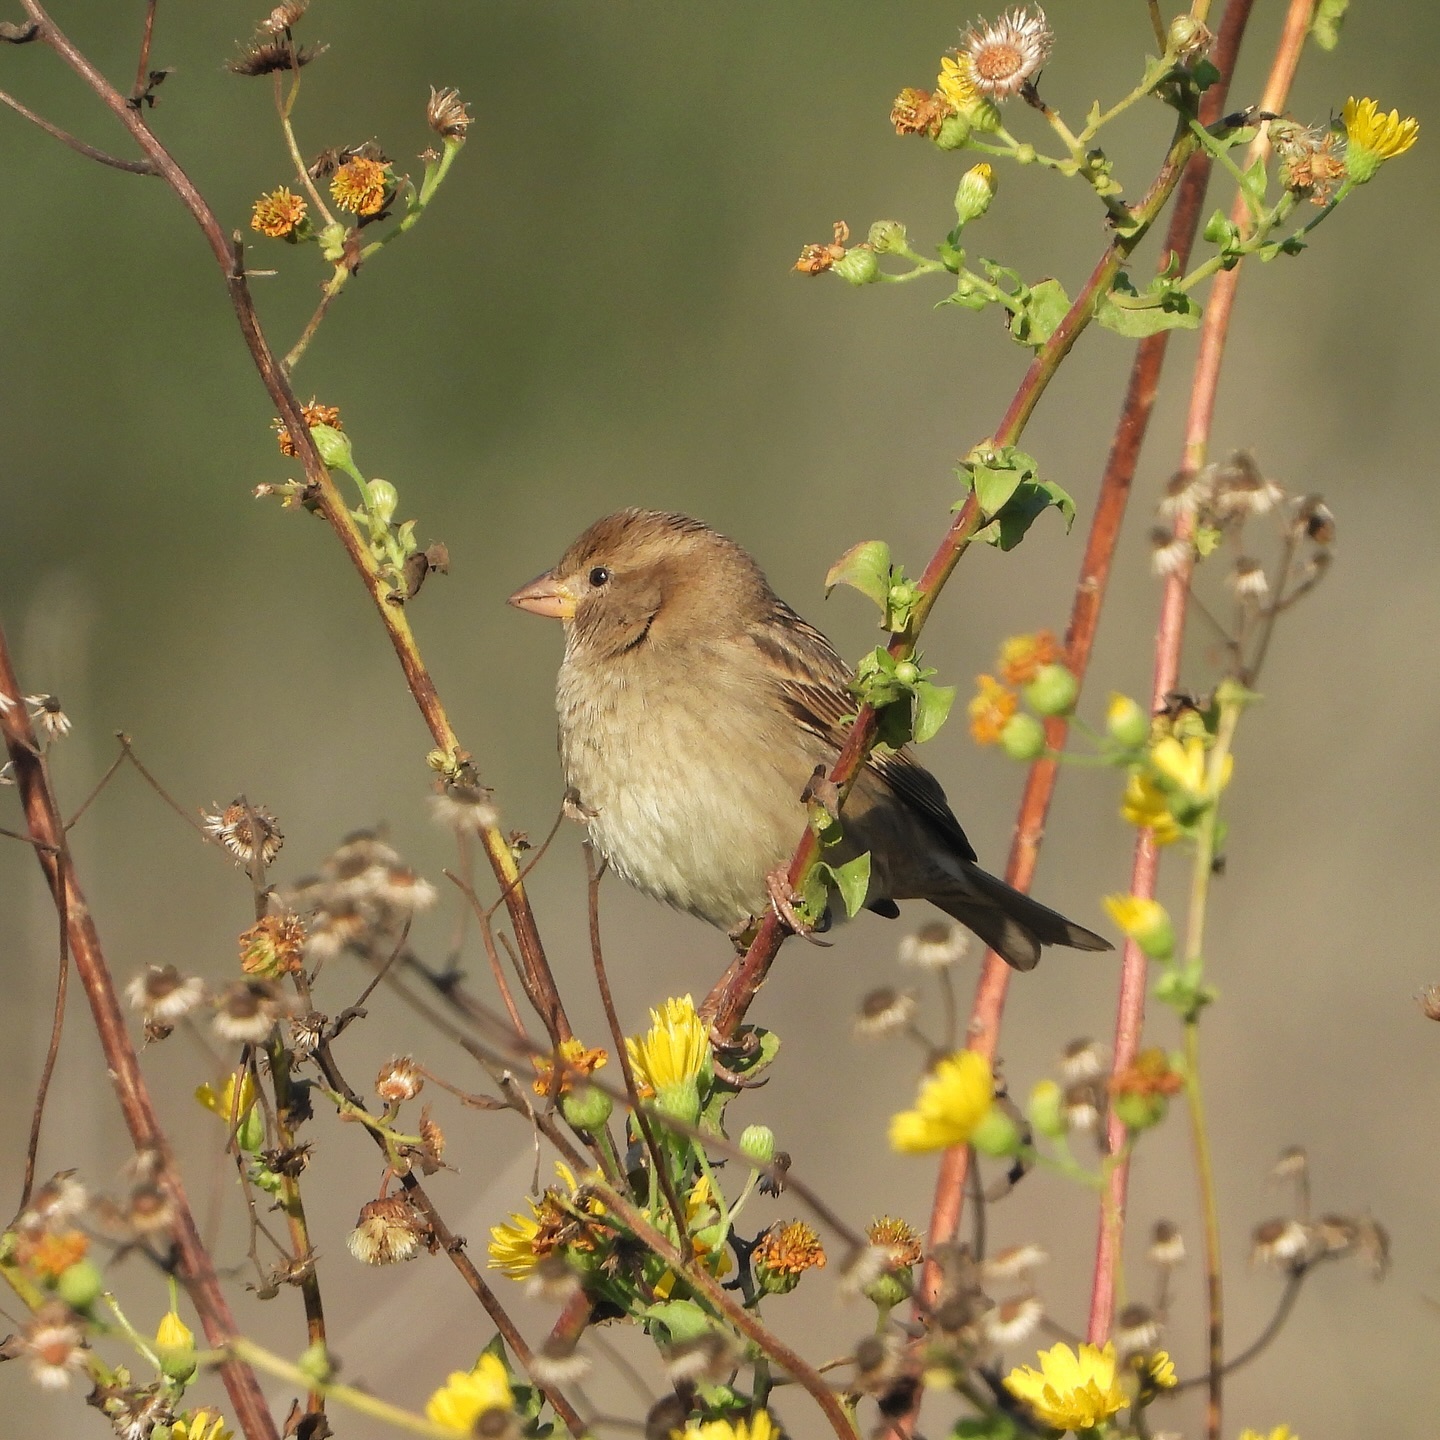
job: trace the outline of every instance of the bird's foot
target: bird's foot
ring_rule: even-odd
[[[587,825],[597,817],[599,811],[584,804],[578,791],[573,786],[566,790],[562,799],[562,813],[565,818],[578,823]]]
[[[750,916],[726,932],[738,956],[747,952],[759,929],[759,922],[755,917]]]
[[[794,906],[802,898],[795,893],[786,868],[781,867],[766,875],[767,894],[777,918],[793,932],[808,942],[826,948],[831,943],[816,938],[816,927],[798,913]]]

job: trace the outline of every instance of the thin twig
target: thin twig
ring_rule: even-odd
[[[157,0],[147,0],[145,17],[134,86],[131,99],[137,104],[149,88],[149,79],[150,59]]]
[[[29,1203],[33,1189],[42,1121],[63,1032],[70,966],[69,941],[69,920],[67,909],[68,886],[61,885],[57,903],[59,965],[51,1031],[33,1108],[19,1210],[23,1210]],[[66,857],[57,855],[57,863],[64,866]]]
[[[6,92],[0,90],[0,101],[50,135],[78,153],[105,166],[128,173],[147,176],[159,175],[158,169],[149,161],[127,161],[109,154],[80,140],[44,118]]]

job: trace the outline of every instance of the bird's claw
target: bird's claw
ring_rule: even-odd
[[[817,938],[814,925],[802,918],[795,908],[795,904],[801,897],[794,892],[787,869],[781,868],[767,874],[766,879],[767,894],[777,918],[793,932],[810,943],[828,948],[830,943]]]

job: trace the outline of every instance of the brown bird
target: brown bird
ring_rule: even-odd
[[[517,608],[563,621],[566,644],[557,684],[560,748],[565,776],[598,849],[621,876],[642,891],[738,936],[771,902],[776,873],[786,864],[807,822],[801,793],[817,765],[832,766],[857,703],[847,689],[852,675],[826,638],[777,597],[747,551],[695,519],[633,508],[599,520],[572,544],[555,567],[509,597]],[[984,871],[937,781],[903,749],[873,754],[843,807],[843,841],[826,855],[837,864],[868,850],[872,859],[867,908],[893,918],[896,900],[926,899],[966,926],[1018,970],[1033,968],[1045,944],[1104,951],[1111,944]]]

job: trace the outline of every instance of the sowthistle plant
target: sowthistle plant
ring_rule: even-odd
[[[167,180],[193,213],[221,265],[244,338],[277,408],[280,449],[304,474],[262,483],[255,493],[328,522],[365,583],[431,731],[434,816],[456,834],[461,892],[484,942],[497,1004],[411,948],[411,921],[440,897],[377,832],[349,836],[311,878],[272,882],[284,837],[272,812],[242,797],[189,822],[238,866],[255,907],[225,984],[153,964],[124,989],[146,1046],[203,1025],[226,1063],[195,1095],[216,1118],[248,1213],[248,1266],[261,1299],[299,1290],[307,1334],[287,1360],[244,1336],[201,1242],[82,896],[55,791],[55,749],[72,725],[54,695],[23,695],[0,637],[0,711],[28,839],[52,886],[71,958],[89,997],[136,1153],[117,1190],[93,1196],[71,1170],[35,1184],[42,1083],[19,1211],[0,1241],[0,1272],[30,1318],[3,1346],[45,1388],[89,1380],[91,1402],[127,1440],[224,1440],[231,1420],[186,1398],[197,1376],[218,1368],[248,1440],[278,1435],[254,1372],[275,1375],[301,1395],[284,1433],[323,1437],[338,1405],[423,1435],[531,1436],[604,1430],[583,1395],[594,1327],[612,1321],[641,1331],[658,1351],[670,1389],[635,1426],[648,1435],[757,1440],[814,1427],[776,1387],[798,1383],[835,1435],[914,1433],[918,1415],[958,1436],[1149,1436],[1152,1408],[1189,1383],[1207,1387],[1207,1435],[1221,1434],[1223,1377],[1264,1350],[1315,1265],[1350,1254],[1384,1272],[1385,1230],[1367,1215],[1312,1215],[1304,1151],[1286,1152],[1276,1174],[1295,1189],[1292,1212],[1256,1226],[1252,1255],[1288,1278],[1272,1327],[1240,1354],[1224,1347],[1218,1216],[1201,1084],[1200,1024],[1217,996],[1204,944],[1239,733],[1281,616],[1313,591],[1329,566],[1337,525],[1320,496],[1288,493],[1246,453],[1206,462],[1219,344],[1200,353],[1182,463],[1159,502],[1151,563],[1164,586],[1153,696],[1112,695],[1098,724],[1080,719],[1081,685],[1166,337],[1173,329],[1224,328],[1242,265],[1301,256],[1321,222],[1416,141],[1417,123],[1352,97],[1335,125],[1309,126],[1283,113],[1303,42],[1334,45],[1345,0],[1294,0],[1264,95],[1227,112],[1229,78],[1251,4],[1230,0],[1212,35],[1205,0],[1169,21],[1149,3],[1154,46],[1127,93],[1068,121],[1039,89],[1055,40],[1038,5],[966,29],[930,89],[902,89],[889,117],[898,135],[928,139],[953,177],[952,152],[982,156],[955,184],[955,227],[921,245],[894,219],[803,248],[795,269],[860,285],[941,281],[948,308],[998,311],[1030,362],[1004,418],[965,450],[945,538],[913,579],[881,540],[858,543],[827,574],[875,603],[887,640],[856,663],[850,740],[835,767],[806,790],[812,822],[794,852],[791,905],[775,908],[705,1000],[657,993],[648,1028],[628,1031],[610,996],[598,915],[602,864],[588,852],[591,959],[611,1034],[595,1046],[573,1034],[524,887],[548,847],[502,831],[498,804],[449,722],[407,619],[428,573],[448,568],[444,546],[420,547],[396,483],[364,474],[353,427],[331,405],[298,402],[290,377],[359,267],[416,227],[451,173],[471,118],[455,90],[432,89],[424,118],[436,139],[416,183],[374,142],[334,144],[307,161],[296,134],[303,73],[328,47],[298,40],[306,0],[285,0],[228,65],[237,76],[268,77],[291,171],[253,203],[250,230],[328,266],[319,304],[282,360],[272,351],[249,294],[246,256],[146,122],[165,71],[150,68],[157,0],[148,1],[135,84],[125,95],[103,77],[35,0],[21,0],[29,21],[0,29],[8,43],[40,42],[84,78],[144,153],[138,162],[98,152],[1,94],[9,106],[97,162]],[[912,1107],[892,1117],[888,1140],[900,1155],[943,1155],[928,1234],[889,1214],[857,1227],[795,1172],[772,1131],[745,1112],[781,1041],[745,1016],[786,932],[815,925],[835,892],[852,913],[865,898],[866,860],[826,865],[851,783],[874,747],[926,742],[945,724],[957,693],[918,650],[926,619],[972,541],[1012,551],[1048,509],[1072,526],[1077,505],[1019,441],[1055,370],[1090,323],[1140,344],[1067,633],[1009,637],[967,708],[973,739],[1030,766],[1009,880],[1027,885],[1060,763],[1113,771],[1109,804],[1138,836],[1131,882],[1104,902],[1127,943],[1114,1050],[1081,1039],[1017,1101],[993,1062],[1008,973],[987,957],[963,1047],[954,973],[967,943],[952,925],[930,925],[903,940],[899,957],[941,992],[944,1035],[923,1033],[912,991],[878,990],[861,1006],[856,1037],[917,1039],[926,1059]],[[439,1377],[421,1416],[340,1381],[328,1349],[322,1272],[306,1213],[306,1168],[329,1113],[371,1137],[380,1169],[346,1242],[354,1261],[377,1267],[445,1254],[498,1330],[472,1368]],[[1153,1299],[1116,1307],[1129,1159],[1182,1099],[1189,1115],[1205,1222],[1209,1353],[1189,1381],[1166,1349],[1173,1273],[1188,1247],[1173,1223],[1156,1220],[1147,1252]],[[532,1347],[444,1217],[427,1183],[454,1203],[436,1091],[468,1110],[514,1113],[552,1153],[532,1192],[490,1230],[486,1269],[555,1307],[551,1334]],[[1034,1278],[1046,1252],[1031,1239],[988,1253],[982,1213],[1039,1168],[1098,1197],[1100,1233],[1089,1327],[1041,1351],[1027,1350],[1050,1318]],[[1094,193],[1108,243],[1077,293],[974,253],[1007,164],[1041,167]],[[363,1093],[342,1070],[343,1038],[379,985],[404,995],[479,1066],[490,1087],[474,1094],[419,1057],[394,1056]],[[776,1335],[771,1314],[820,1269],[875,1314],[848,1356],[823,1370]],[[1169,137],[1153,177],[1124,176],[1103,147],[1107,126],[1137,107],[1168,110]],[[137,1255],[170,1277],[170,1306],[151,1327],[121,1309],[114,1260]],[[1199,696],[1178,688],[1179,642],[1192,607],[1209,629],[1216,669]],[[1189,854],[1189,908],[1179,923],[1154,899],[1160,851]],[[1150,983],[1180,1025],[1180,1045],[1140,1044]],[[1169,236],[1152,276],[1138,277],[1136,247],[1172,203]],[[757,1227],[750,1208],[759,1193],[793,1202],[793,1216]],[[1199,222],[1211,172],[1233,187],[1233,203]],[[493,895],[472,877],[476,845],[493,871]],[[127,763],[160,787],[125,740],[110,775]],[[976,1196],[972,1236],[960,1238],[965,1195]],[[997,1163],[1000,1183],[981,1183],[977,1156]],[[339,499],[335,471],[356,487],[353,507]],[[205,1339],[180,1316],[182,1289]],[[1219,569],[1218,599],[1195,591]],[[350,1003],[354,961],[369,975]]]

